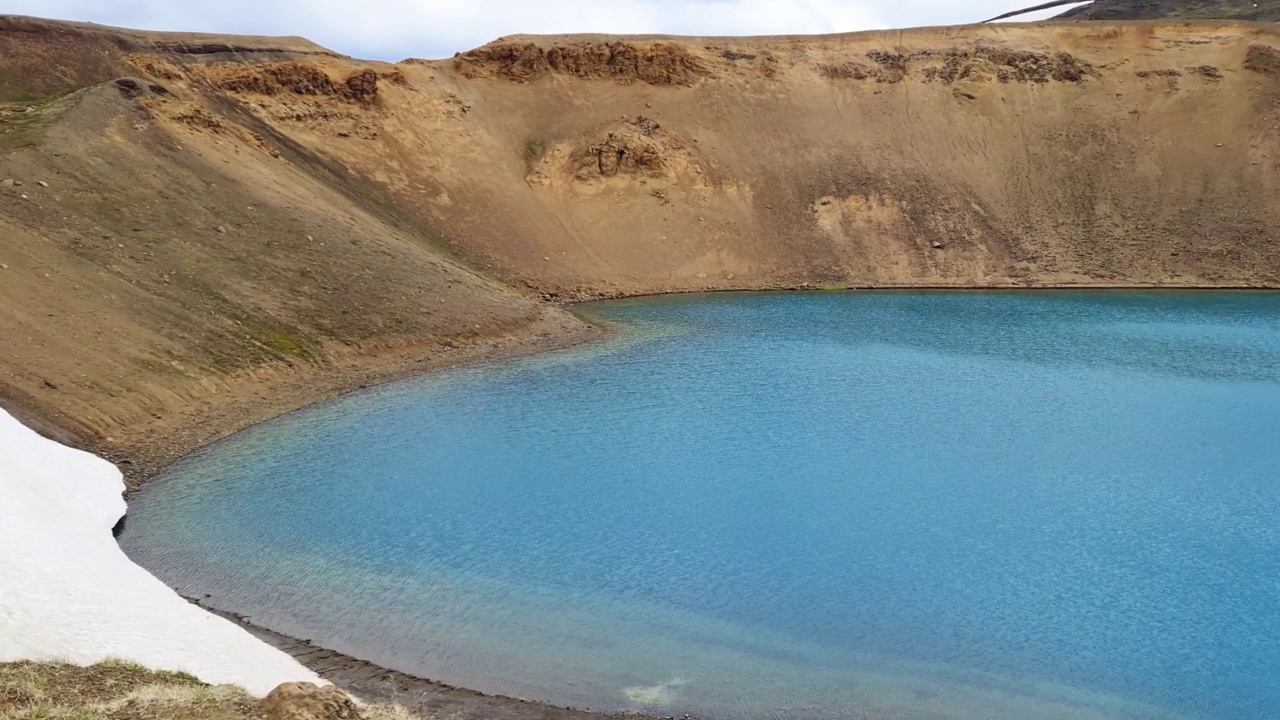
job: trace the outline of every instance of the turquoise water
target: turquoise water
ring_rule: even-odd
[[[179,589],[276,629],[398,669],[481,690],[598,709],[635,709],[708,718],[1280,718],[1280,294],[1102,293],[723,294],[590,305],[584,312],[624,327],[621,339],[588,349],[440,374],[386,386],[259,426],[187,459],[134,499],[122,544],[133,558]]]

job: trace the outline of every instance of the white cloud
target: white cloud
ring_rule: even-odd
[[[651,33],[697,35],[739,35],[846,32],[866,29],[975,22],[1020,6],[1018,0],[897,0],[547,0],[220,0],[198,3],[169,0],[0,0],[0,12],[46,16],[147,29],[304,36],[346,54],[394,60],[409,56],[440,57],[478,46],[500,36],[523,33]]]

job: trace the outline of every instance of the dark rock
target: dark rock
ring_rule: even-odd
[[[129,99],[135,99],[143,94],[143,90],[140,84],[135,80],[131,78],[120,78],[115,81],[116,86],[123,96]]]
[[[1246,70],[1280,77],[1280,51],[1273,47],[1261,44],[1254,44],[1249,46],[1243,66]]]
[[[348,77],[344,83],[345,87],[339,91],[340,95],[354,101],[367,103],[375,99],[378,92],[378,74],[371,70],[365,70]]]

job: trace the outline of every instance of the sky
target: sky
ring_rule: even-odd
[[[1003,12],[1037,4],[1036,0],[204,0],[0,0],[0,14],[15,14],[84,21],[149,30],[172,30],[261,35],[300,35],[342,53],[363,58],[390,60],[448,57],[506,35],[525,33],[547,34],[589,32],[624,34],[739,35],[847,32],[859,30],[980,22]]]

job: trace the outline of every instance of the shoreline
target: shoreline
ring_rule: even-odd
[[[571,321],[561,319],[545,330],[546,318],[513,335],[467,347],[449,348],[422,361],[393,356],[372,359],[368,368],[327,368],[330,377],[317,386],[304,387],[311,378],[304,372],[286,380],[287,389],[303,389],[292,401],[275,396],[272,401],[254,403],[244,416],[235,405],[221,407],[201,417],[175,439],[155,437],[126,451],[89,447],[89,451],[119,466],[126,480],[125,499],[179,460],[251,427],[364,390],[451,369],[475,366],[566,350],[608,340],[616,334],[614,328],[584,319],[564,306],[558,306]],[[369,703],[397,703],[417,712],[442,712],[457,720],[614,720],[655,718],[638,712],[614,712],[562,707],[539,701],[487,694],[394,670],[257,625],[244,615],[204,605],[198,598],[182,597],[211,614],[234,622],[261,641],[285,653],[327,681]],[[127,522],[127,510],[117,525],[117,529]]]
[[[404,361],[403,357],[373,358],[368,368],[334,369],[328,381],[296,398],[256,406],[249,419],[234,416],[234,408],[223,408],[202,418],[196,428],[175,441],[158,438],[131,451],[121,467],[127,482],[126,498],[174,462],[245,429],[369,388],[446,370],[544,354],[604,341],[615,335],[616,329],[588,320],[571,308],[591,302],[709,294],[861,292],[1038,292],[1105,291],[1236,292],[1275,292],[1277,288],[1255,287],[1057,285],[1048,287],[1009,286],[979,287],[932,286],[928,287],[822,288],[808,287],[670,292],[584,299],[558,306],[574,322],[538,332],[546,318],[521,333],[481,345],[451,349],[424,360]],[[217,616],[232,620],[266,643],[286,653],[329,682],[367,701],[403,703],[414,710],[445,711],[462,720],[605,720],[655,717],[635,712],[609,712],[556,706],[545,702],[484,693],[401,672],[256,625],[247,616],[206,606],[198,599],[187,597],[188,601]],[[285,385],[296,385],[311,379],[301,374]]]
[[[167,426],[148,425],[126,440],[89,443],[82,448],[116,464],[125,476],[127,497],[180,459],[248,428],[356,392],[435,372],[549,353],[609,339],[615,330],[586,319],[573,308],[598,302],[692,296],[761,293],[867,293],[1100,292],[1143,291],[1200,293],[1205,292],[1280,292],[1280,287],[1228,285],[1111,284],[937,285],[820,286],[804,284],[754,288],[662,290],[654,292],[598,293],[549,303],[543,316],[527,325],[493,337],[479,337],[466,344],[460,342],[428,343],[344,358],[326,366],[291,372],[257,383],[229,403],[198,409]],[[17,406],[9,410],[44,436],[79,447],[56,423]]]
[[[127,498],[174,463],[198,451],[253,426],[368,389],[437,372],[554,352],[605,340],[612,334],[610,329],[586,321],[558,304],[542,317],[523,327],[494,336],[485,336],[465,341],[430,342],[336,360],[328,365],[287,372],[256,382],[229,402],[196,408],[167,427],[147,426],[124,438],[91,444],[83,448],[115,464],[125,476]],[[23,421],[36,420],[47,432],[49,424],[27,415]]]
[[[484,693],[431,680],[391,669],[256,625],[247,616],[206,606],[197,599],[186,597],[187,601],[212,614],[234,622],[263,642],[284,652],[334,685],[366,702],[400,704],[412,711],[444,713],[447,717],[463,720],[657,720],[662,717],[633,712],[603,711],[556,706],[545,702]]]

